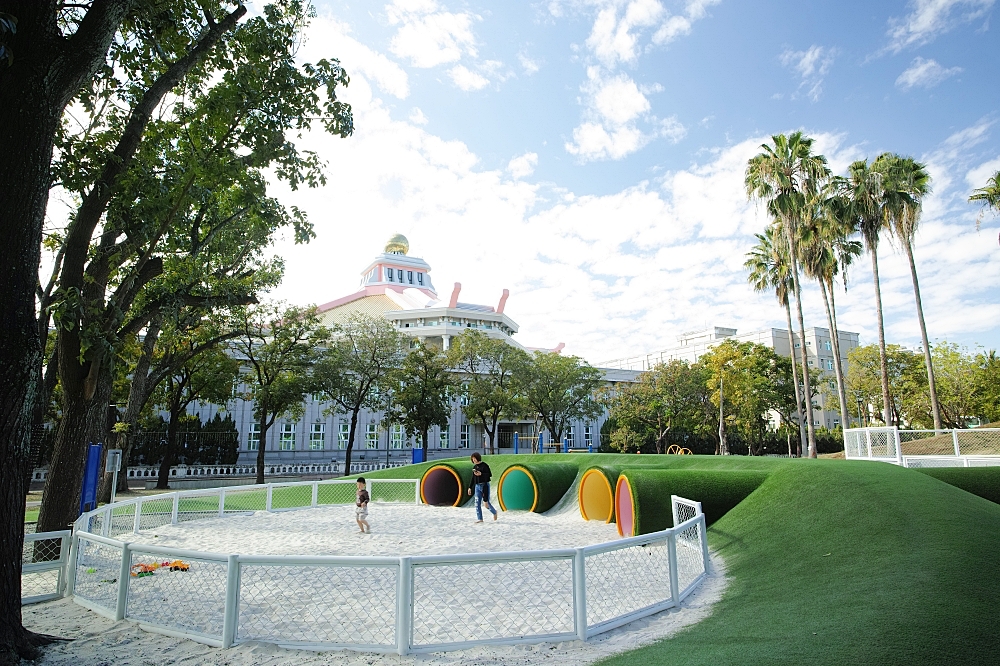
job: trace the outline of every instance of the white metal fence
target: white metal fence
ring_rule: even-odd
[[[108,537],[162,524],[246,510],[251,498],[244,494],[264,491],[262,509],[283,510],[334,503],[340,480],[184,492],[118,504],[81,516],[68,563],[68,588],[79,604],[110,618],[135,620],[144,628],[221,647],[248,641],[265,641],[288,647],[357,650],[404,654],[440,651],[484,644],[511,644],[587,638],[679,604],[705,577],[709,566],[705,518],[699,503],[672,496],[676,527],[656,533],[572,549],[492,553],[390,557],[305,557],[216,554],[128,543]],[[409,502],[418,501],[412,480],[371,479],[373,500],[407,497]]]
[[[905,430],[894,427],[846,429],[844,433],[845,457],[849,459],[879,460],[909,467],[1000,466],[1000,429],[989,428],[938,430]]]
[[[70,551],[71,531],[65,531],[25,534],[22,553],[21,576],[21,603],[24,605],[48,600],[62,596],[64,591],[66,567]]]

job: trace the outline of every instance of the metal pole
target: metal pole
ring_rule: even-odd
[[[574,609],[574,620],[577,638],[582,641],[587,641],[587,635],[586,584],[585,557],[583,547],[577,547],[573,560],[573,587]]]
[[[240,568],[238,560],[238,555],[230,554],[227,559],[227,578],[223,626],[222,645],[224,649],[231,647],[235,640],[236,628],[239,604]]]
[[[409,651],[412,628],[412,594],[413,588],[412,565],[409,557],[401,557],[399,563],[396,598],[397,605],[396,610],[396,646],[398,655],[406,655]]]
[[[113,473],[113,481],[111,491],[111,496],[110,503],[115,504],[118,474],[118,470],[117,466]]]

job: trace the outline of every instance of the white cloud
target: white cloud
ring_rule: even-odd
[[[314,19],[310,28],[311,40],[306,42],[303,55],[306,60],[314,60],[328,56],[330,52],[335,53],[352,79],[352,86],[359,74],[377,85],[382,91],[404,100],[409,94],[409,85],[407,73],[396,63],[381,53],[375,51],[350,36],[350,26],[329,17],[321,16]]]
[[[654,34],[651,41],[656,44],[666,44],[681,36],[690,34],[694,22],[706,17],[708,12],[708,7],[719,4],[722,0],[689,0],[683,13],[668,17]]]
[[[896,81],[896,86],[904,90],[908,90],[916,86],[930,88],[963,71],[961,67],[944,68],[933,59],[926,60],[918,56],[905,71],[900,74]]]
[[[835,49],[813,45],[809,49],[802,51],[785,50],[779,58],[783,65],[792,69],[801,81],[799,89],[805,88],[807,96],[814,102],[818,101],[821,94],[823,81],[834,61],[836,53]]]
[[[593,106],[604,119],[613,124],[619,125],[627,123],[650,110],[650,103],[632,79],[623,73],[613,78],[600,82],[598,88],[593,96]]]
[[[637,58],[639,33],[633,29],[652,27],[665,10],[657,0],[632,0],[619,14],[619,7],[614,5],[607,6],[599,10],[586,44],[600,60],[610,67],[618,61],[632,62]]]
[[[538,154],[533,152],[529,152],[511,159],[508,165],[508,171],[514,179],[519,179],[529,176],[533,173],[538,162]]]
[[[940,34],[948,31],[960,24],[969,22],[984,16],[993,5],[995,0],[912,0],[909,4],[911,11],[906,17],[894,18],[889,21],[890,28],[888,32],[890,42],[887,48],[896,53],[909,46],[917,46],[931,41]]]
[[[540,70],[540,66],[538,62],[525,54],[526,53],[520,52],[517,57],[525,73],[530,76],[536,73]]]
[[[475,37],[472,30],[473,21],[479,18],[468,12],[454,13],[443,11],[437,3],[430,0],[396,0],[385,8],[390,26],[399,26],[390,43],[390,51],[398,57],[408,59],[413,67],[428,68],[459,61],[465,55],[476,57]]]
[[[419,107],[414,107],[411,111],[409,116],[409,120],[412,124],[419,125],[425,125],[429,122],[427,118]]]
[[[489,84],[489,80],[485,77],[477,73],[470,70],[462,65],[457,65],[448,71],[449,76],[457,87],[465,91],[472,91],[479,90],[485,87]]]
[[[585,122],[573,129],[573,142],[564,144],[568,153],[581,157],[585,161],[608,159],[620,159],[640,149],[651,139],[635,127],[620,127],[609,131],[603,126],[597,123]]]

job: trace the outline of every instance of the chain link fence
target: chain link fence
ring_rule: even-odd
[[[69,554],[69,546],[71,539],[71,531],[66,531],[25,534],[22,551],[21,570],[21,601],[22,605],[44,601],[61,596],[63,589],[65,569]]]
[[[845,457],[849,459],[881,460],[909,467],[1000,466],[1000,429],[994,428],[955,429],[949,430],[906,430],[891,427],[887,428],[865,428],[849,429],[844,432]]]
[[[122,530],[130,516],[133,531],[149,523],[179,522],[259,509],[278,510],[354,502],[354,482],[340,480],[180,492],[167,497],[119,503],[80,517],[68,566],[69,590],[81,604],[111,618],[137,620],[142,626],[222,647],[245,641],[265,641],[284,646],[324,649],[342,648],[402,654],[432,652],[485,644],[512,644],[587,638],[679,604],[707,575],[706,522],[699,502],[671,497],[675,526],[661,532],[573,549],[480,554],[401,557],[293,557],[226,555],[131,544],[87,532],[82,528]],[[372,480],[369,486],[374,501],[416,501],[416,480]]]

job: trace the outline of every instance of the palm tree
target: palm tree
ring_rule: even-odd
[[[877,252],[882,230],[886,227],[891,216],[890,211],[897,211],[905,205],[901,199],[907,198],[893,188],[887,186],[884,170],[874,162],[870,165],[866,159],[854,161],[849,167],[847,178],[841,181],[842,194],[848,203],[848,214],[853,228],[859,231],[871,257],[879,340],[880,369],[883,404],[882,414],[885,425],[890,425],[892,413],[890,397],[883,314]]]
[[[785,310],[788,334],[796,404],[796,415],[799,434],[799,456],[802,450],[808,450],[803,415],[803,404],[798,377],[798,364],[795,358],[794,331],[792,324],[789,295],[792,285],[786,247],[782,240],[780,226],[772,225],[767,229],[766,234],[755,234],[759,243],[748,252],[744,266],[749,270],[748,281],[757,292],[763,292],[773,289],[776,297]]]
[[[802,261],[805,273],[816,280],[820,286],[828,320],[842,427],[847,428],[850,424],[850,414],[847,406],[846,385],[839,344],[839,329],[837,325],[834,283],[836,276],[840,273],[846,290],[847,269],[862,252],[861,242],[849,239],[853,229],[847,217],[843,213],[845,207],[842,198],[832,194],[840,183],[839,179],[816,197],[815,205],[809,208],[813,218],[803,225],[801,244]]]
[[[913,252],[914,239],[922,207],[922,199],[930,190],[931,178],[924,165],[909,157],[902,157],[894,154],[884,153],[876,161],[877,168],[883,170],[890,187],[899,193],[900,206],[888,210],[891,232],[900,243],[905,251],[908,258],[922,340],[934,426],[935,430],[942,430],[939,402],[937,398],[936,383],[924,316]]]
[[[977,188],[969,198],[969,202],[976,201],[982,201],[984,208],[992,208],[996,213],[1000,213],[1000,171],[997,171],[987,182],[986,186],[982,188]],[[982,215],[977,220],[977,228],[981,221]]]
[[[804,321],[802,311],[798,261],[797,238],[807,198],[819,190],[830,174],[825,157],[812,153],[813,140],[797,131],[787,136],[781,134],[772,136],[773,145],[763,143],[761,152],[749,161],[745,177],[745,186],[749,197],[766,202],[769,214],[779,223],[788,245],[793,292],[801,341],[805,339]],[[801,344],[800,350],[803,378],[809,457],[816,457],[816,448],[810,382],[805,344]]]

